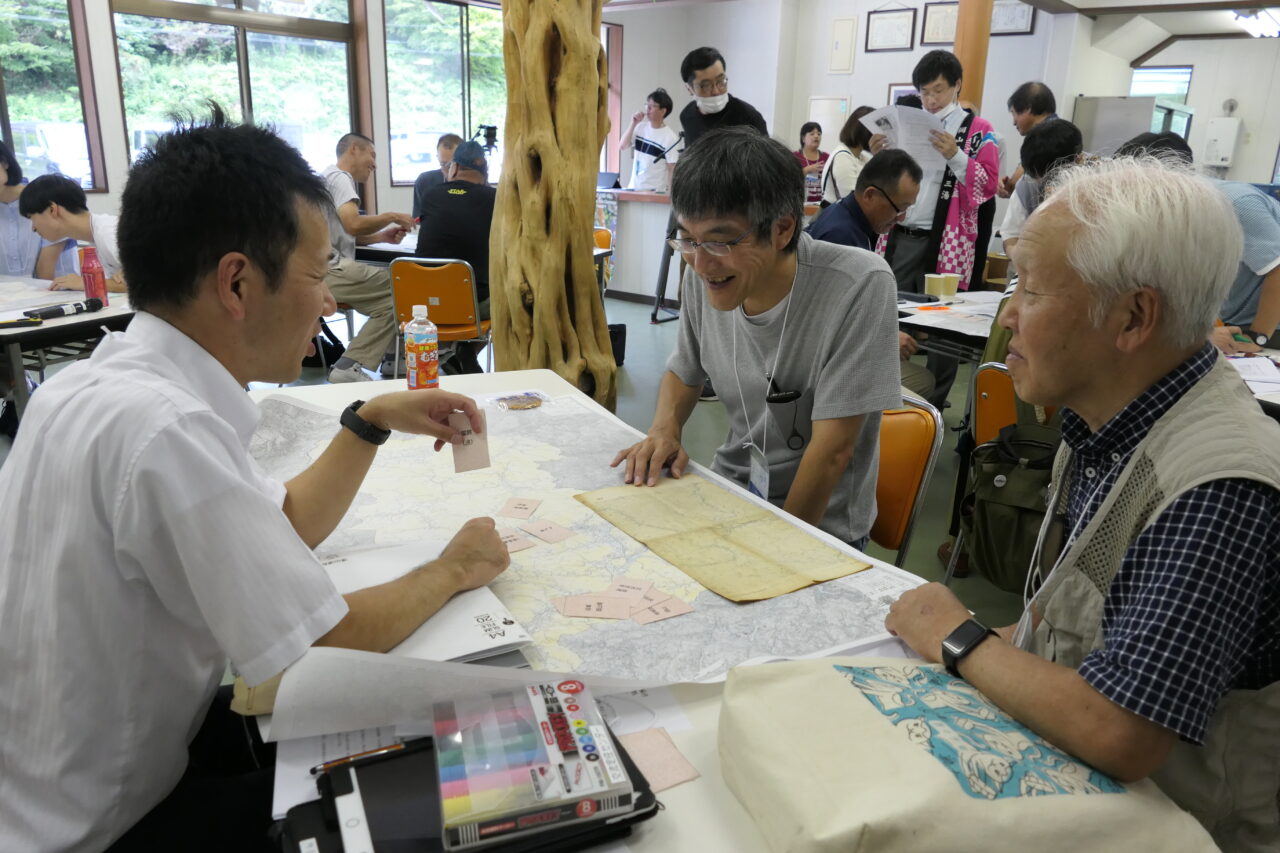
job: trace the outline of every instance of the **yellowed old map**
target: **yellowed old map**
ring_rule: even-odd
[[[870,564],[852,557],[824,543],[784,519],[699,476],[688,474],[679,479],[663,478],[657,487],[620,486],[582,493],[574,496],[609,522],[712,591],[732,601],[763,600],[870,568]]]

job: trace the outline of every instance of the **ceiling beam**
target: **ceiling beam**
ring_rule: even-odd
[[[1192,2],[1151,5],[1097,6],[1084,6],[1077,9],[1079,13],[1091,16],[1119,14],[1143,14],[1148,15],[1166,13],[1247,9],[1267,8],[1270,4],[1253,0],[1201,0],[1201,2]]]
[[[1151,49],[1142,54],[1130,63],[1130,67],[1135,69],[1141,67],[1148,61],[1175,42],[1182,40],[1207,40],[1252,38],[1251,34],[1244,32],[1237,33],[1203,33],[1172,35]]]
[[[1065,0],[1024,0],[1025,3],[1042,12],[1049,14],[1078,13],[1086,12]]]

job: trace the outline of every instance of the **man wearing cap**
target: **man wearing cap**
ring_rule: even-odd
[[[443,167],[445,182],[427,191],[423,198],[416,256],[426,258],[453,258],[467,261],[473,267],[480,319],[488,319],[490,315],[489,286],[489,238],[497,191],[487,183],[487,163],[483,147],[475,141],[466,141],[454,150],[452,161]],[[481,373],[477,355],[480,345],[458,344],[457,355],[462,373]]]

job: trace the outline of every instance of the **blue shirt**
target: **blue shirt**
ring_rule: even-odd
[[[878,237],[856,200],[855,193],[851,192],[839,201],[823,209],[813,223],[806,229],[810,235],[817,239],[871,251]]]
[[[32,230],[30,221],[19,213],[19,204],[16,200],[9,203],[0,203],[0,274],[21,277],[34,277],[36,265],[40,251],[51,245]],[[53,275],[57,276],[76,272],[75,259],[75,240],[64,240],[60,251]]]
[[[1247,183],[1218,181],[1217,186],[1231,202],[1244,234],[1244,253],[1236,277],[1221,310],[1221,318],[1228,324],[1248,328],[1256,316],[1264,276],[1280,265],[1280,202]],[[1258,329],[1264,333],[1272,335],[1273,329]]]
[[[1118,705],[1175,732],[1185,740],[1200,744],[1221,696],[1231,689],[1258,689],[1280,679],[1280,493],[1254,480],[1221,478],[1186,491],[1140,533],[1125,554],[1105,597],[1102,624],[1104,647],[1087,655],[1078,670],[1088,683]],[[1132,454],[1154,424],[1210,370],[1218,354],[1208,345],[1134,400],[1095,433],[1070,409],[1063,410],[1062,437],[1073,450],[1067,511],[1068,529],[1084,528]]]

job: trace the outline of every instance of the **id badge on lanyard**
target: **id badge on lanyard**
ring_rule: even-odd
[[[769,481],[770,475],[768,462],[762,449],[753,442],[747,442],[744,446],[748,451],[750,459],[750,474],[748,484],[748,490],[754,494],[766,500],[769,500]]]

